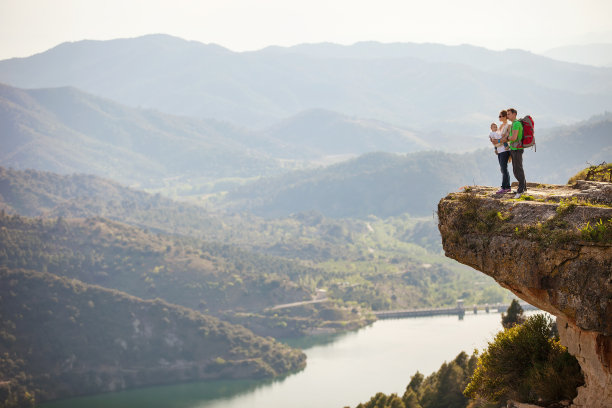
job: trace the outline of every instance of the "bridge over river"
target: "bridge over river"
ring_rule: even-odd
[[[509,305],[504,303],[477,305],[473,305],[470,309],[463,306],[463,301],[459,300],[456,307],[448,308],[427,308],[400,310],[382,311],[373,312],[378,319],[404,318],[407,317],[418,317],[442,315],[456,315],[460,317],[464,316],[467,311],[472,311],[475,315],[479,311],[483,311],[487,313],[491,311],[502,312],[506,312]],[[524,311],[539,310],[539,309],[527,303],[520,303],[520,304]]]

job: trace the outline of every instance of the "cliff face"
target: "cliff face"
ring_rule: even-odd
[[[526,301],[556,316],[562,342],[578,360],[582,368],[586,382],[573,402],[574,407],[604,408],[612,405],[612,184],[582,181],[572,186],[528,185],[528,195],[519,200],[496,196],[494,188],[482,187],[467,188],[462,192],[450,194],[440,201],[438,208],[439,226],[446,255],[485,273]]]

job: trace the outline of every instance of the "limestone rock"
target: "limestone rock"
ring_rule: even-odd
[[[528,194],[519,200],[511,199],[512,195],[496,195],[494,188],[478,187],[465,188],[463,192],[450,194],[439,202],[438,208],[439,226],[446,255],[485,273],[526,301],[557,316],[561,341],[578,360],[585,376],[586,383],[571,406],[595,408],[612,407],[612,183],[582,181],[570,186],[528,184]]]

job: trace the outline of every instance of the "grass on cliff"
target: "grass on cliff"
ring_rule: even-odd
[[[449,220],[451,229],[453,232],[451,239],[458,242],[463,235],[471,232],[486,233],[500,232],[504,224],[513,217],[509,212],[499,210],[495,208],[487,208],[483,199],[473,192],[466,190],[467,192],[458,196],[459,208],[459,213],[454,217]]]
[[[587,241],[612,243],[612,218],[605,221],[600,219],[592,224],[588,221],[583,227],[579,229],[582,239]]]
[[[517,237],[529,239],[537,242],[544,247],[549,247],[574,241],[583,241],[608,244],[612,243],[612,218],[607,220],[599,219],[593,219],[578,227],[570,226],[568,222],[563,219],[562,211],[560,216],[559,209],[556,216],[544,222],[539,222],[534,225],[516,226],[514,232]]]
[[[580,200],[575,197],[560,201],[557,206],[555,215],[547,220],[531,224],[525,224],[519,225],[510,223],[513,217],[512,212],[486,205],[486,200],[471,191],[458,196],[459,207],[457,215],[450,220],[452,234],[450,239],[455,242],[459,242],[465,234],[473,233],[486,234],[513,234],[518,237],[538,242],[543,247],[550,247],[574,241],[584,241],[600,243],[612,243],[612,219],[593,218],[578,226],[574,225],[567,219],[577,207],[585,205],[603,207],[599,205],[593,205]],[[520,201],[534,201],[532,196],[524,196]]]
[[[592,165],[576,174],[568,180],[568,184],[572,184],[580,180],[595,181],[612,182],[612,163],[606,163],[604,162],[598,165]]]

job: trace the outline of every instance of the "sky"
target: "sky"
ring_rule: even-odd
[[[215,43],[235,51],[257,50],[270,45],[289,46],[304,43],[332,42],[346,45],[361,41],[435,43],[452,45],[471,44],[495,50],[518,48],[534,52],[541,52],[558,46],[593,43],[612,43],[612,0],[515,0],[504,2],[487,0],[198,0],[0,0],[0,59],[29,56],[44,51],[61,43],[86,39],[99,40],[136,37],[148,34],[162,33],[205,43]]]

